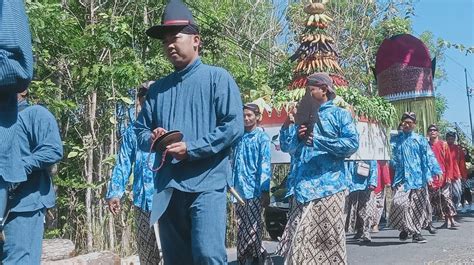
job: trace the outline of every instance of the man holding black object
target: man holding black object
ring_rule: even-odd
[[[203,64],[199,56],[201,41],[198,28],[188,8],[180,1],[171,0],[166,6],[161,25],[155,26],[147,30],[147,35],[161,40],[166,55],[175,68],[173,73],[157,81],[151,86],[141,113],[138,118],[136,131],[140,148],[148,151],[154,140],[168,131],[179,130],[184,136],[182,141],[168,145],[166,151],[166,160],[155,179],[155,193],[152,205],[151,225],[159,219],[160,238],[162,246],[164,264],[225,264],[227,260],[225,244],[226,214],[226,187],[231,179],[229,157],[230,146],[242,136],[244,127],[242,113],[242,104],[238,87],[229,73],[224,69]],[[162,155],[157,153],[155,166]]]
[[[320,107],[315,116],[315,124],[308,124],[313,127],[313,132],[309,132],[307,125],[299,125],[298,132],[292,136],[300,140],[288,141],[297,144],[301,151],[299,167],[292,181],[294,193],[294,200],[290,212],[289,220],[278,249],[279,254],[284,255],[287,264],[347,264],[347,259],[343,215],[345,199],[347,192],[347,178],[343,160],[357,151],[359,138],[350,112],[334,105],[333,100],[336,96],[331,78],[325,73],[316,73],[308,76],[307,90],[313,100]],[[297,108],[299,114],[301,108]]]

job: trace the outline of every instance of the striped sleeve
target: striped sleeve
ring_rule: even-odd
[[[15,93],[24,90],[28,85],[32,78],[33,72],[33,60],[31,38],[27,15],[25,11],[24,2],[21,0],[0,0],[0,92]]]

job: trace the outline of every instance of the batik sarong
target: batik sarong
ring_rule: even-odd
[[[356,233],[360,235],[365,237],[370,238],[370,230],[372,227],[374,221],[375,201],[374,193],[370,190],[363,190],[359,191],[355,191],[350,193],[348,197],[348,213],[345,225],[346,232],[352,233]]]
[[[292,206],[290,210],[288,222],[277,250],[277,253],[285,258],[285,264],[347,264],[346,241],[343,215],[346,192],[339,192],[339,193],[303,204],[293,200]]]
[[[455,216],[457,214],[456,209],[452,200],[451,194],[452,186],[451,188],[452,183],[446,183],[444,187],[435,192],[431,198],[432,200],[432,204],[435,205],[436,209],[434,212],[439,216],[442,217],[446,216],[449,217]]]
[[[135,216],[137,228],[136,235],[137,233],[137,243],[138,253],[140,264],[151,265],[161,264],[161,259],[160,250],[158,247],[157,240],[153,226],[150,228],[150,213],[146,212],[139,208],[135,206]]]
[[[262,247],[263,229],[262,213],[263,209],[259,198],[247,200],[245,205],[236,204],[236,210],[238,226],[237,241],[237,257],[240,264],[245,264],[247,259],[248,260],[258,259],[262,263],[266,257],[266,250]]]
[[[429,202],[426,188],[408,190],[404,191],[403,185],[396,188],[393,199],[390,215],[390,226],[400,231],[404,231],[410,234],[420,234],[422,228],[427,225],[428,221],[428,211],[427,211]]]
[[[451,182],[451,194],[453,203],[455,207],[457,207],[461,204],[462,188],[462,183],[460,179],[458,179],[456,180]]]
[[[382,217],[385,206],[385,193],[383,189],[381,192],[377,193],[374,194],[375,200],[375,207],[373,215],[373,222],[372,226],[378,226]]]

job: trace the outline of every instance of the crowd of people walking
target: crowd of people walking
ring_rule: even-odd
[[[133,194],[139,259],[144,264],[227,264],[227,254],[225,244],[228,189],[233,191],[238,225],[237,240],[237,257],[240,264],[270,264],[269,254],[262,244],[264,232],[262,212],[270,203],[271,164],[270,139],[258,125],[263,111],[255,104],[242,104],[239,88],[231,75],[224,69],[204,64],[199,57],[202,46],[200,32],[189,9],[180,1],[170,1],[164,11],[162,23],[146,30],[147,35],[162,42],[164,52],[176,71],[156,81],[143,84],[138,90],[135,113],[123,135],[120,151],[108,187],[106,198],[111,214],[118,215],[121,210],[121,200],[133,174]],[[436,233],[432,223],[434,217],[444,219],[444,229],[458,229],[460,225],[454,219],[458,211],[473,210],[466,160],[470,160],[465,150],[456,143],[457,135],[451,131],[446,134],[446,142],[440,139],[438,126],[430,124],[426,136],[416,133],[417,117],[412,111],[401,115],[399,131],[390,138],[392,154],[390,161],[348,160],[359,149],[359,137],[352,112],[335,104],[337,96],[331,77],[325,73],[315,73],[308,76],[306,90],[317,110],[308,123],[296,123],[294,116],[298,113],[298,107],[292,110],[279,131],[281,150],[290,154],[291,163],[286,185],[290,206],[286,227],[275,254],[283,256],[287,264],[347,264],[346,233],[352,233],[363,245],[371,242],[371,233],[379,231],[382,215],[387,221],[387,226],[401,231],[398,238],[424,244],[423,229]],[[0,118],[0,251],[2,264],[39,264],[46,209],[55,206],[55,197],[50,168],[62,158],[63,150],[58,127],[54,117],[46,108],[27,103],[28,85],[32,77],[32,54],[26,14],[22,3],[0,1],[9,4],[0,35],[0,54],[22,51],[19,56],[0,57]],[[19,34],[12,33],[24,29],[28,34],[18,39]]]

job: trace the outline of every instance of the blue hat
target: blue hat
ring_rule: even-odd
[[[161,25],[152,26],[145,32],[148,36],[153,38],[162,39],[166,33],[175,31],[176,32],[182,32],[188,34],[199,34],[199,30],[197,25],[195,22],[192,14],[188,7],[180,0],[170,0],[166,6],[162,17],[162,21]]]

